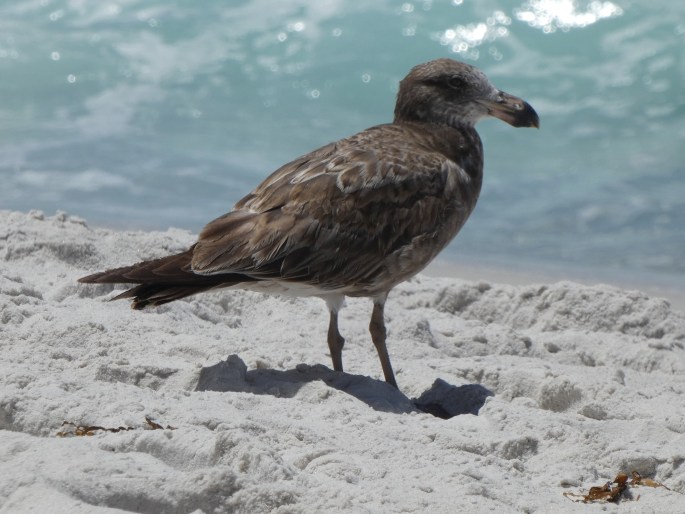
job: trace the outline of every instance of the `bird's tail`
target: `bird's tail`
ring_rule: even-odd
[[[136,286],[116,296],[112,300],[128,298],[133,298],[132,308],[141,309],[150,306],[156,306],[216,288],[227,287],[241,283],[254,281],[256,279],[237,273],[232,273],[209,275],[198,275],[193,272],[190,265],[192,257],[193,247],[185,252],[154,260],[141,262],[127,267],[118,268],[96,273],[79,279],[81,283],[137,284]]]

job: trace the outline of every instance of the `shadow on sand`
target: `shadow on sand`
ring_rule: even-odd
[[[417,398],[411,399],[398,390],[384,382],[365,376],[336,372],[322,365],[311,366],[302,364],[291,370],[282,371],[267,369],[248,370],[243,360],[236,355],[230,355],[226,360],[202,369],[195,391],[242,392],[288,398],[295,396],[304,384],[315,381],[322,381],[329,386],[349,394],[378,411],[395,413],[424,412],[443,419],[448,419],[461,414],[477,414],[488,396],[494,396],[491,391],[479,384],[470,384],[459,386],[452,385],[440,379],[436,379],[432,386]]]

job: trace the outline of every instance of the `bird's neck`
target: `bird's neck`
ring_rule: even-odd
[[[482,182],[483,164],[483,149],[481,140],[474,126],[470,124],[452,125],[400,120],[396,118],[394,124],[406,127],[418,134],[424,145],[450,159],[462,168],[470,177],[474,185],[479,189]]]

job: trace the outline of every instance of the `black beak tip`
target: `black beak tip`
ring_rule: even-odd
[[[539,129],[540,127],[540,122],[539,117],[537,113],[529,103],[523,101],[523,107],[517,114],[515,118],[515,122],[513,125],[516,127],[531,127]]]
[[[540,128],[540,122],[539,117],[537,113],[529,103],[525,102],[524,112],[526,112],[526,116],[528,120],[528,126],[538,129]]]

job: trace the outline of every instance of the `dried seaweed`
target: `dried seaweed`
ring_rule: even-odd
[[[157,423],[150,418],[146,416],[145,420],[150,429],[155,430],[176,430],[176,428],[169,425],[165,427]]]
[[[61,426],[70,428],[57,432],[56,436],[59,437],[86,436],[92,436],[102,432],[118,433],[124,431],[138,430],[142,427],[118,426],[120,427],[110,428],[94,425],[79,425],[65,420]],[[175,430],[176,428],[169,425],[165,427],[146,416],[145,421],[147,428],[143,427],[141,429],[154,430]]]
[[[661,483],[648,478],[644,478],[636,471],[632,471],[630,482],[626,473],[620,473],[615,477],[613,481],[608,481],[604,485],[591,487],[587,494],[566,492],[562,494],[574,502],[592,503],[597,502],[611,502],[616,503],[622,500],[633,500],[633,498],[626,498],[629,488],[641,486],[654,487],[662,487],[670,491],[668,487]],[[639,495],[633,501],[639,500]]]
[[[644,478],[636,471],[632,471],[632,479],[630,483],[631,486],[646,486],[655,488],[662,487],[670,491],[672,490],[665,485],[661,483],[648,478]]]

